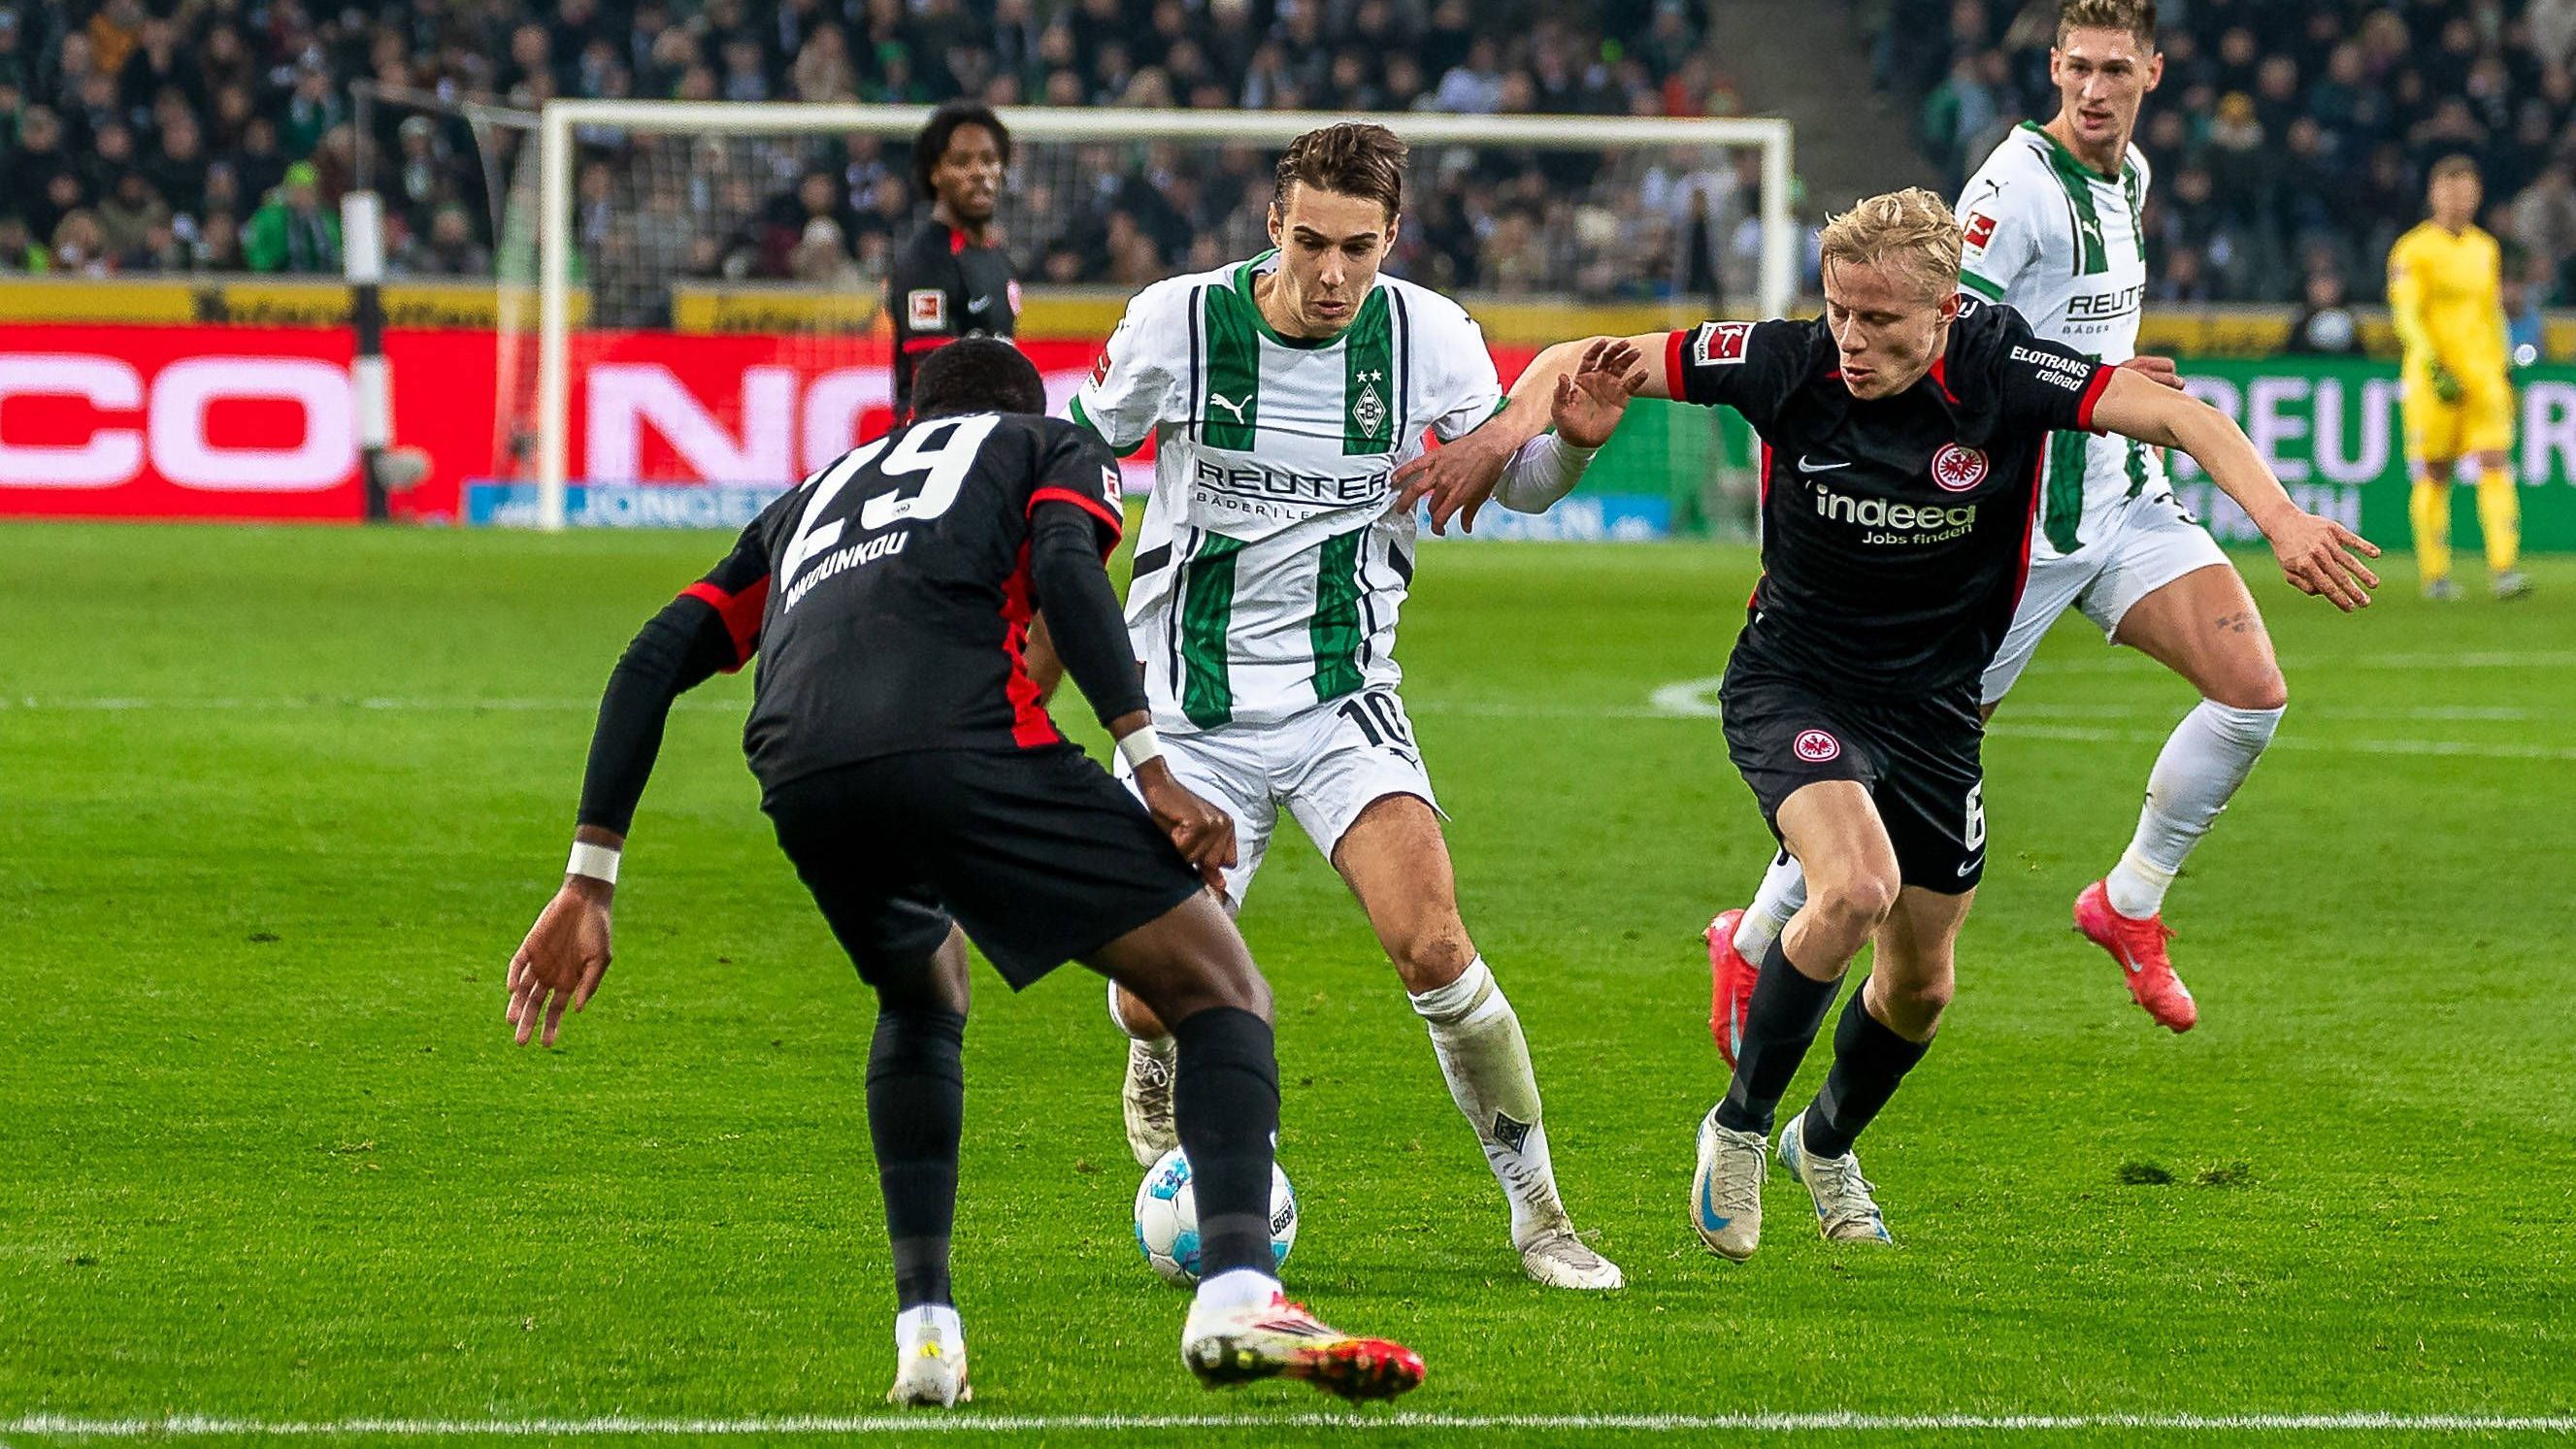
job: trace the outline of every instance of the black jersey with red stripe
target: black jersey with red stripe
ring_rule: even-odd
[[[2012,307],[1963,298],[1944,351],[1925,378],[1887,399],[1856,399],[1841,378],[1837,346],[1824,321],[1711,322],[1669,335],[1665,365],[1673,398],[1734,408],[1748,420],[1761,443],[1763,570],[1737,650],[1837,694],[1862,699],[1898,698],[1973,686],[2004,639],[2025,580],[2040,471],[2051,431],[2086,430],[2113,370],[2037,337]]]
[[[1104,556],[1115,547],[1124,524],[1117,462],[1092,432],[1060,419],[983,413],[915,421],[845,455],[779,499],[743,530],[731,554],[684,593],[711,604],[725,620],[739,663],[760,657],[744,748],[764,789],[822,770],[902,751],[940,748],[1023,749],[1063,743],[1024,665],[1032,608],[1031,515],[1049,501],[1070,504],[1093,516]]]
[[[999,245],[972,243],[962,231],[932,219],[912,235],[894,259],[888,297],[894,338],[893,377],[895,416],[908,417],[913,377],[919,361],[931,351],[963,336],[1013,336],[1022,293],[1009,254]]]

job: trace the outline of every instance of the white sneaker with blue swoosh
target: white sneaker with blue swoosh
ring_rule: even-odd
[[[1711,1252],[1735,1261],[1748,1260],[1758,1247],[1761,1224],[1761,1188],[1768,1159],[1768,1145],[1761,1134],[1732,1130],[1717,1124],[1713,1109],[1700,1125],[1690,1208],[1694,1229]]]
[[[1816,1211],[1820,1235],[1828,1241],[1894,1243],[1873,1196],[1874,1186],[1861,1175],[1855,1152],[1836,1158],[1820,1158],[1805,1152],[1802,1139],[1803,1111],[1793,1116],[1780,1133],[1778,1163],[1784,1172],[1800,1181],[1809,1191]]]

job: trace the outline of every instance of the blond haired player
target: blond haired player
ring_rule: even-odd
[[[2048,446],[2029,576],[2010,631],[1982,679],[1981,709],[1990,718],[2061,614],[2076,608],[2114,644],[2138,649],[2190,682],[2202,698],[2175,727],[2152,769],[2132,839],[2110,869],[2074,899],[2073,924],[2120,965],[2127,991],[2155,1022],[2179,1034],[2197,1023],[2197,1004],[2171,964],[2162,909],[2168,885],[2252,772],[2284,715],[2288,693],[2259,609],[2226,555],[2173,495],[2160,456],[2134,439],[2059,432]],[[2133,359],[2147,275],[2141,221],[2151,173],[2132,139],[2144,98],[2161,80],[2154,0],[2071,0],[2062,8],[2050,65],[2062,107],[2046,125],[2025,123],[2007,137],[1967,183],[1958,209],[1963,228],[1963,288],[2021,311],[2039,336],[2087,357],[2116,362]],[[1805,897],[1799,865],[1785,855],[1776,860],[1749,907],[1711,923],[1712,1028],[1730,1061],[1762,955]]]
[[[2461,592],[2450,571],[2450,484],[2461,457],[2474,458],[2479,474],[2477,506],[2493,591],[2498,599],[2520,598],[2530,591],[2529,579],[2518,570],[2519,508],[2510,457],[2514,427],[2498,243],[2473,222],[2483,197],[2480,175],[2470,158],[2452,155],[2434,164],[2428,181],[2428,219],[2397,240],[2388,258],[2388,301],[2403,350],[2401,403],[2414,482],[2410,510],[2422,589],[2429,599],[2455,599]]]
[[[1812,895],[1765,953],[1727,1094],[1701,1123],[1689,1215],[1709,1251],[1741,1261],[1759,1245],[1762,1180],[1776,1111],[1861,948],[1875,943],[1874,966],[1834,1027],[1832,1068],[1813,1104],[1779,1124],[1779,1164],[1808,1191],[1820,1232],[1835,1241],[1891,1241],[1853,1145],[1929,1048],[1953,992],[1953,950],[1989,852],[1982,794],[1980,680],[2017,618],[2042,469],[2054,432],[2099,433],[2185,451],[2266,531],[2292,584],[2352,610],[2376,581],[2357,556],[2376,551],[2332,521],[2300,511],[2232,420],[2186,393],[2038,336],[2017,310],[1959,294],[1961,227],[1942,199],[1918,189],[1864,200],[1822,234],[1824,318],[1711,324],[1627,341],[1662,358],[1629,383],[1639,394],[1736,409],[1764,444],[1762,577],[1728,663],[1721,698],[1728,752],[1782,846],[1808,870]],[[1563,343],[1535,364],[1477,455],[1486,467],[1452,469],[1433,515],[1474,494],[1496,458],[1543,422],[1542,388],[1564,360]]]

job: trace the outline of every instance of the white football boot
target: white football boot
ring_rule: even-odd
[[[1579,1290],[1612,1290],[1625,1286],[1621,1269],[1584,1243],[1564,1220],[1543,1228],[1518,1248],[1527,1277],[1546,1286]]]
[[[955,1308],[927,1305],[899,1314],[897,1322],[898,1372],[886,1398],[890,1404],[926,1407],[950,1407],[972,1400],[966,1348]]]
[[[1780,1132],[1778,1155],[1779,1168],[1805,1185],[1814,1204],[1821,1236],[1828,1241],[1894,1243],[1873,1196],[1874,1186],[1862,1177],[1854,1151],[1837,1158],[1820,1158],[1805,1152],[1802,1140],[1803,1111],[1793,1116]]]
[[[1125,1132],[1133,1155],[1139,1166],[1150,1168],[1179,1143],[1173,1105],[1177,1052],[1173,1039],[1165,1037],[1159,1049],[1130,1037],[1122,1097]]]
[[[1699,1128],[1696,1169],[1691,1190],[1690,1212],[1694,1229],[1711,1252],[1735,1261],[1749,1260],[1758,1247],[1761,1225],[1761,1187],[1768,1159],[1768,1146],[1761,1134],[1731,1130],[1715,1122],[1714,1107]]]

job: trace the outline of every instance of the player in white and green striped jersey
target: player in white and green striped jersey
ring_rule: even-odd
[[[1231,268],[1158,282],[1137,295],[1069,412],[1123,453],[1156,442],[1156,481],[1138,537],[1127,619],[1167,761],[1182,782],[1235,815],[1240,858],[1224,878],[1229,904],[1239,908],[1284,805],[1352,887],[1425,1025],[1448,1083],[1509,1200],[1514,1245],[1533,1279],[1567,1288],[1618,1288],[1621,1272],[1578,1239],[1557,1191],[1526,1041],[1513,1008],[1465,930],[1430,782],[1398,693],[1395,628],[1414,573],[1415,518],[1393,507],[1395,468],[1423,450],[1425,433],[1452,439],[1478,426],[1502,404],[1501,386],[1479,328],[1452,300],[1378,271],[1397,233],[1405,147],[1384,127],[1341,123],[1298,137],[1282,160],[1269,222],[1276,249]],[[1142,1005],[1112,989],[1111,1013],[1131,1039],[1124,1109],[1132,1151],[1147,1165],[1172,1146],[1173,1043]],[[1498,499],[1540,510],[1572,487],[1590,453],[1552,436],[1522,453]]]

